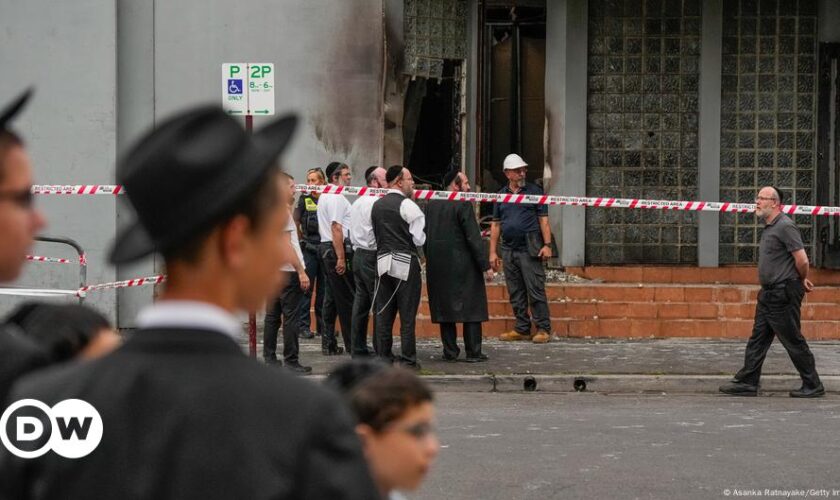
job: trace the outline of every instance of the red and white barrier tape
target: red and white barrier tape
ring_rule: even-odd
[[[155,276],[146,277],[114,282],[86,286],[79,288],[76,292],[76,296],[83,296],[88,292],[108,289],[112,289],[150,285],[154,285],[162,283],[166,280],[166,275],[157,275]]]
[[[545,205],[667,210],[737,213],[750,213],[756,208],[754,203],[707,202],[703,201],[683,201],[597,197],[579,197],[544,195],[436,191],[432,190],[415,190],[414,199],[432,200],[466,201],[488,203],[533,204]],[[118,195],[124,192],[121,185],[35,185],[32,193],[43,194],[95,195],[101,194]],[[324,194],[336,194],[362,196],[383,196],[389,190],[363,187],[326,185],[322,186],[306,185],[296,185],[296,191],[304,193],[320,192]],[[782,205],[782,212],[791,215],[813,215],[840,216],[840,207],[797,205]]]
[[[70,264],[74,262],[69,259],[59,258],[39,256],[31,255],[27,255],[26,260],[38,262],[54,263],[61,264]]]

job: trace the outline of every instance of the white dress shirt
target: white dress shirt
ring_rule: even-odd
[[[300,244],[297,228],[293,219],[290,215],[285,231],[290,233],[290,242],[301,266],[304,266],[304,260]],[[290,263],[281,267],[281,271],[288,272],[296,272],[294,265]]]
[[[235,341],[239,341],[243,333],[242,324],[237,318],[225,310],[217,306],[206,302],[182,300],[163,300],[143,309],[137,317],[137,324],[139,328],[149,329],[154,328],[196,329],[217,331],[226,334]]]
[[[321,242],[332,242],[332,223],[337,222],[342,225],[344,238],[348,237],[350,224],[350,211],[351,205],[344,195],[338,194],[322,194],[319,198],[317,208],[317,215]]]
[[[409,224],[409,230],[412,236],[413,242],[416,246],[421,246],[425,243],[426,235],[424,230],[425,226],[425,215],[416,203],[411,199],[407,197],[402,202],[400,206],[400,214],[403,220]],[[402,191],[395,189],[390,189],[388,193],[397,193],[405,197],[405,195]]]
[[[372,205],[380,198],[376,196],[360,196],[357,200],[352,203],[350,214],[350,238],[354,248],[359,248],[372,251],[377,249],[371,218]]]

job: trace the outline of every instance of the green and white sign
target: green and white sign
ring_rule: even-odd
[[[274,63],[223,63],[222,68],[223,108],[231,115],[275,115],[274,96]]]

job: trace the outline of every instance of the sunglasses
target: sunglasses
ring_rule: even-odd
[[[34,204],[34,195],[30,187],[19,191],[0,191],[0,201],[6,200],[10,201],[14,204],[23,209],[31,209]]]

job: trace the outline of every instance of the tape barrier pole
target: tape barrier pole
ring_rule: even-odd
[[[464,201],[490,203],[532,204],[605,208],[619,208],[737,213],[749,213],[755,209],[755,203],[745,203],[640,199],[600,197],[584,197],[541,195],[520,195],[496,193],[456,192],[428,190],[415,190],[414,199],[431,200]],[[122,195],[124,191],[121,185],[34,185],[33,194],[54,195]],[[323,186],[305,185],[296,185],[296,191],[304,193],[312,193],[316,192],[357,196],[384,196],[389,190],[363,187],[327,185]],[[782,211],[789,215],[807,215],[840,216],[840,207],[801,205],[782,205]]]

